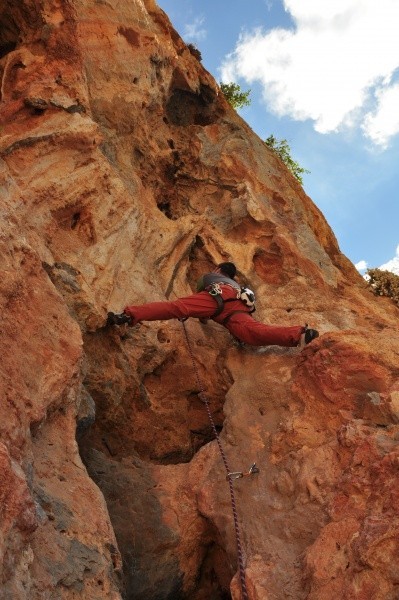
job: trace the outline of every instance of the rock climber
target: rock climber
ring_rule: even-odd
[[[254,295],[252,291],[239,285],[235,279],[236,275],[236,266],[231,262],[224,262],[219,264],[213,272],[205,274],[199,281],[197,285],[197,293],[172,301],[153,302],[140,305],[127,305],[122,313],[108,313],[107,325],[121,325],[126,323],[131,327],[142,321],[166,320],[175,318],[183,320],[189,317],[199,318],[200,320],[211,319],[227,328],[230,333],[242,343],[256,346],[273,345],[292,347],[309,343],[320,335],[318,331],[301,325],[285,326],[267,325],[255,320],[251,314],[254,310]]]

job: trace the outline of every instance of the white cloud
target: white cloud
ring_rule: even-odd
[[[264,100],[269,110],[279,116],[288,116],[297,120],[313,119],[315,129],[322,133],[336,131],[343,127],[361,126],[365,134],[375,143],[383,146],[387,144],[390,137],[399,131],[398,117],[395,102],[399,94],[397,87],[392,81],[395,70],[399,68],[399,48],[397,28],[399,21],[399,0],[311,0],[284,0],[285,11],[289,12],[295,25],[292,29],[277,28],[267,31],[260,29],[242,33],[233,52],[226,57],[220,70],[222,81],[236,81],[241,77],[249,83],[258,81],[262,84]],[[392,129],[387,128],[389,119],[396,124]]]
[[[399,132],[399,84],[377,90],[378,106],[374,113],[368,113],[365,117],[362,128],[366,135],[377,144],[386,147],[391,137]]]
[[[359,271],[363,271],[367,269],[368,268],[368,264],[366,261],[362,260],[355,264],[356,269]]]
[[[205,21],[204,17],[198,17],[191,23],[186,24],[184,30],[183,34],[183,38],[187,41],[194,41],[192,40],[199,41],[205,39],[207,34],[206,29],[201,28]]]
[[[390,271],[398,275],[399,275],[399,244],[396,249],[396,253],[395,257],[379,267],[379,269],[384,270]]]

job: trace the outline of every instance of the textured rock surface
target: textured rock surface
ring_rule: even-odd
[[[57,599],[217,600],[240,597],[233,521],[224,469],[199,394],[180,323],[145,323],[132,330],[104,330],[102,326],[107,310],[120,310],[125,304],[170,298],[190,293],[199,274],[222,260],[234,259],[244,280],[258,291],[257,319],[275,323],[313,323],[323,335],[306,349],[238,348],[220,326],[189,321],[187,328],[230,467],[245,472],[255,460],[261,473],[235,481],[250,600],[329,600],[338,596],[364,600],[394,600],[398,597],[399,467],[399,370],[398,309],[387,300],[373,297],[343,254],[322,215],[276,157],[227,104],[210,74],[206,72],[153,1],[1,0],[0,7],[1,132],[0,137],[1,219],[1,378],[0,511],[1,597],[6,600]]]

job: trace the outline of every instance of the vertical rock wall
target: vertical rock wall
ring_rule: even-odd
[[[360,599],[393,600],[397,597],[398,487],[399,342],[397,334],[398,310],[386,300],[374,298],[340,249],[323,216],[276,157],[227,104],[217,86],[153,1],[1,0],[0,9],[1,344],[0,549],[2,558],[1,599],[81,599],[194,600],[240,598],[234,530],[225,472],[201,400],[179,322],[148,322],[133,329],[106,330],[102,327],[107,310],[119,311],[125,304],[172,298],[192,292],[197,276],[222,260],[235,260],[242,280],[257,289],[257,319],[281,324],[313,323],[323,335],[306,349],[238,348],[221,326],[190,321],[186,326],[230,468],[245,472],[255,460],[261,473],[235,481],[250,600],[330,600],[338,595]]]

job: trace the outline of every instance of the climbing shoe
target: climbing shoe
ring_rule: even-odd
[[[304,335],[304,344],[306,345],[308,344],[318,337],[319,337],[319,333],[317,330],[309,328],[306,325]]]
[[[107,316],[106,326],[117,325],[130,324],[132,321],[132,317],[124,313],[117,313],[109,312]]]

